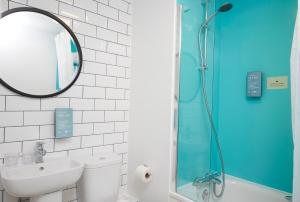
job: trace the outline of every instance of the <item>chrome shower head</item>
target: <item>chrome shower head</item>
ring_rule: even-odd
[[[226,12],[232,9],[233,5],[234,4],[228,3],[224,3],[220,8],[219,6],[218,12]]]
[[[224,3],[224,4],[220,6],[216,12],[207,18],[205,22],[202,24],[201,29],[206,28],[211,20],[213,20],[216,15],[221,12],[222,14],[222,12],[226,12],[232,9],[233,5],[234,4],[228,3]]]

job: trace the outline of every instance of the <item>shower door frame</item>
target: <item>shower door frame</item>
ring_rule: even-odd
[[[177,161],[178,135],[178,123],[179,119],[178,112],[179,103],[178,102],[179,96],[179,92],[180,70],[180,65],[181,43],[181,18],[182,6],[178,4],[177,3],[176,14],[176,38],[175,67],[175,74],[174,91],[173,102],[174,106],[173,113],[173,118],[174,122],[173,129],[171,149],[172,150],[171,175],[171,190],[175,192],[177,191],[176,185],[177,183]]]
[[[180,202],[195,202],[195,201],[185,196],[178,193],[177,190],[177,174],[178,164],[177,166],[178,160],[178,139],[179,133],[178,129],[179,125],[179,109],[180,81],[181,59],[182,27],[182,16],[183,6],[177,3],[176,8],[176,36],[175,65],[175,73],[174,77],[175,79],[174,83],[173,110],[173,116],[174,124],[171,141],[171,159],[170,166],[171,164],[170,173],[170,199]]]
[[[188,198],[177,193],[177,162],[178,155],[177,151],[178,147],[178,124],[179,119],[178,110],[179,105],[178,101],[179,97],[180,72],[180,66],[181,44],[181,40],[182,18],[182,6],[178,4],[177,3],[176,10],[176,37],[175,68],[175,79],[174,86],[173,107],[174,105],[173,114],[174,126],[171,141],[171,161],[170,166],[171,164],[170,189],[169,196],[170,200],[178,200],[178,202],[194,202],[193,200],[189,199]]]

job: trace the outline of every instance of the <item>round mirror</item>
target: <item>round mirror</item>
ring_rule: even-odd
[[[34,8],[16,8],[3,13],[0,22],[0,82],[6,87],[15,92],[25,96],[34,97],[38,98],[55,96],[65,91],[72,86],[77,79],[80,73],[82,64],[82,52],[78,41],[75,35],[67,25],[57,17],[46,11]]]

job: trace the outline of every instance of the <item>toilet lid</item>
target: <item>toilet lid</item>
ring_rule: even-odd
[[[107,153],[105,154],[98,154],[93,156],[81,157],[80,161],[85,165],[85,168],[96,168],[108,166],[116,164],[121,164],[122,159],[121,156],[118,155],[114,153]]]

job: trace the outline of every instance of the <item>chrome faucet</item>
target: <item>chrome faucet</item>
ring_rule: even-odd
[[[199,177],[195,178],[193,182],[193,186],[200,187],[202,185],[208,184],[210,183],[217,184],[221,184],[222,182],[219,178],[220,174],[217,172],[213,172],[211,173],[212,172],[208,173],[203,177]]]
[[[43,157],[45,156],[47,152],[46,151],[44,148],[44,144],[46,143],[42,142],[36,142],[35,153],[34,151],[35,158],[35,162],[38,163],[43,163],[44,161]]]
[[[285,199],[288,201],[293,201],[293,197],[291,196],[285,196]]]

